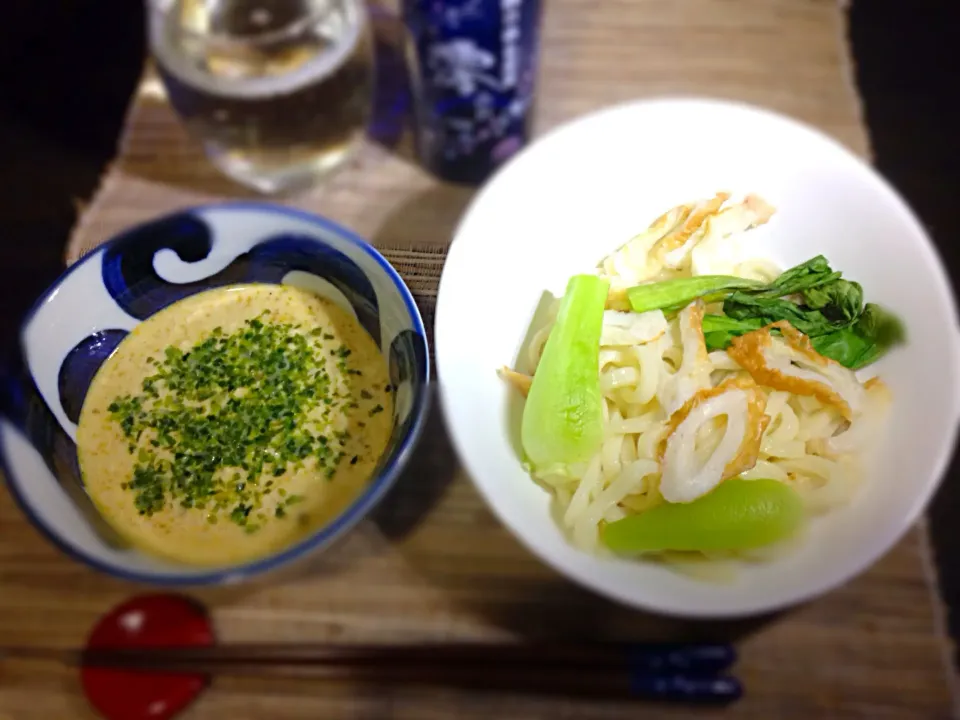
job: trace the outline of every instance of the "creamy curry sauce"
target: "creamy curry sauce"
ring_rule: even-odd
[[[196,565],[223,565],[260,558],[292,544],[338,515],[366,487],[392,432],[393,407],[386,362],[372,338],[351,315],[330,301],[298,288],[275,285],[239,285],[209,291],[181,300],[139,324],[100,368],[84,401],[77,436],[80,465],[87,491],[107,521],[138,548],[165,558]]]

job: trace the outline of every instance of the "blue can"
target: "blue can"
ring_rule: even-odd
[[[541,6],[541,0],[404,0],[404,19],[412,39],[412,82],[418,154],[422,165],[442,179],[458,183],[479,184],[528,142],[532,132]]]

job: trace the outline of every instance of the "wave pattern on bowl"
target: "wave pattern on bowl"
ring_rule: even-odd
[[[133,228],[76,263],[37,304],[21,329],[20,364],[3,386],[3,417],[0,421],[0,459],[15,498],[35,525],[64,551],[106,572],[135,580],[169,584],[219,583],[272,569],[334,540],[363,516],[389,488],[409,456],[427,410],[429,362],[425,330],[413,299],[398,275],[377,252],[345,230],[321,218],[274,206],[250,204],[224,204],[181,211]],[[231,284],[252,282],[296,285],[322,294],[351,312],[376,341],[387,360],[395,398],[395,427],[376,474],[368,487],[336,521],[279,554],[243,566],[214,570],[183,567],[124,547],[104,526],[82,488],[75,443],[76,425],[85,394],[98,368],[137,323],[179,300],[199,292]]]

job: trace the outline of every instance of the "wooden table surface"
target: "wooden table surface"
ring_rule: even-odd
[[[926,533],[918,528],[863,576],[824,598],[782,615],[737,623],[690,623],[655,617],[616,606],[566,582],[533,558],[496,522],[458,468],[436,411],[412,466],[379,511],[335,550],[294,575],[251,586],[195,593],[212,608],[220,637],[230,640],[398,640],[535,636],[625,639],[737,638],[743,659],[737,670],[747,686],[747,698],[724,714],[743,718],[950,718],[953,705],[944,661],[947,647],[929,565]],[[610,102],[663,93],[703,93],[766,105],[816,124],[858,152],[867,153],[867,143],[842,44],[841,16],[833,0],[624,0],[595,5],[587,0],[554,0],[546,14],[540,96],[541,130]],[[327,214],[373,239],[408,279],[427,315],[431,311],[444,250],[470,191],[438,184],[398,153],[373,145],[334,181],[288,201]],[[304,683],[218,681],[185,718],[294,718],[569,717],[633,717],[634,707],[386,689],[374,686],[326,688]],[[215,175],[148,87],[132,110],[121,154],[73,235],[70,256],[97,244],[121,227],[174,207],[244,193]],[[76,645],[101,613],[139,588],[97,575],[63,558],[30,527],[5,495],[0,495],[0,637],[12,644]],[[0,719],[90,717],[72,671],[11,663],[0,671]],[[692,717],[688,708],[649,707],[646,717]]]

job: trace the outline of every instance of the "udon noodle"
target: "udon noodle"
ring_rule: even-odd
[[[565,468],[564,474],[534,473],[535,479],[554,494],[558,519],[576,546],[590,552],[604,552],[600,540],[601,526],[666,502],[660,492],[662,448],[670,417],[694,388],[708,388],[749,376],[728,351],[705,352],[702,332],[685,335],[684,326],[698,310],[693,304],[673,317],[649,318],[639,336],[642,341],[627,342],[618,330],[617,309],[606,310],[598,365],[603,400],[604,435],[601,448],[588,462]],[[754,464],[738,476],[745,479],[770,478],[787,484],[798,492],[810,514],[825,513],[850,501],[862,479],[862,451],[876,436],[877,424],[890,398],[881,382],[866,382],[864,409],[850,422],[836,405],[813,396],[760,385],[767,397],[764,412],[768,418]],[[622,288],[665,279],[722,273],[769,283],[780,275],[781,269],[767,260],[738,257],[736,252],[723,255],[729,233],[700,234],[700,244],[684,255],[659,246],[657,233],[647,231],[601,262],[596,271],[611,282],[611,298]],[[724,439],[729,418],[716,417],[698,430],[693,467],[706,462]],[[754,197],[739,206],[740,218],[717,217],[740,231],[765,222],[773,210]],[[519,364],[525,372],[534,375],[554,319],[550,318],[532,337]],[[704,554],[665,553],[660,556],[682,569],[704,574],[696,565]],[[747,558],[765,558],[780,551],[775,547],[739,554]],[[692,321],[706,312],[720,312],[721,305],[708,303]],[[766,217],[749,216],[750,207]]]

